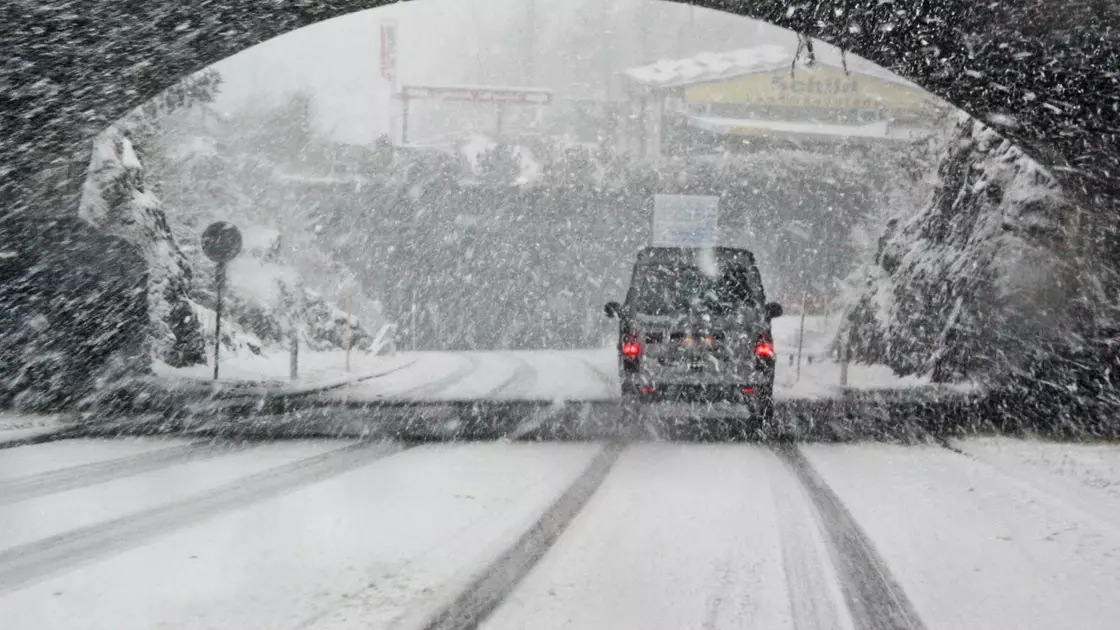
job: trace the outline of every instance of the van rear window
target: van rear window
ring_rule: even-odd
[[[683,266],[650,265],[637,268],[635,275],[634,308],[636,312],[656,316],[702,313],[724,316],[747,310],[760,311],[763,306],[763,294],[756,270],[740,267],[727,267],[718,276],[709,276],[696,267]]]

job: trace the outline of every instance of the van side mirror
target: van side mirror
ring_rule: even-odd
[[[610,318],[614,318],[620,316],[621,310],[621,304],[615,301],[611,301],[606,304],[604,308],[605,314]]]
[[[771,319],[777,318],[783,316],[784,310],[780,303],[772,302],[766,305],[766,313],[768,318]]]

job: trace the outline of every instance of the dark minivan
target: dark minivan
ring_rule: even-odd
[[[721,247],[694,249],[690,248],[646,247],[638,253],[625,303],[611,302],[606,305],[606,315],[619,318],[619,366],[625,411],[640,413],[648,403],[734,403],[752,408],[755,416],[767,421],[772,418],[775,357],[770,321],[782,313],[781,305],[767,302],[753,254],[745,249]]]

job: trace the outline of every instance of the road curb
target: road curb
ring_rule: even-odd
[[[351,375],[293,387],[288,385],[272,387],[265,384],[271,381],[218,381],[216,385],[213,381],[189,379],[171,380],[157,377],[148,381],[165,390],[180,394],[209,397],[213,399],[235,399],[251,397],[298,397],[314,395],[382,377],[398,372],[416,364],[419,359],[415,359],[388,369],[362,375]]]
[[[42,433],[8,440],[0,440],[0,450],[14,448],[82,437],[85,433],[84,427],[78,426],[64,426],[47,430]]]

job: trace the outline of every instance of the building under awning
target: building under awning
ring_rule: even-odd
[[[920,87],[862,58],[842,55],[837,48],[817,42],[813,63],[786,47],[767,45],[721,53],[707,53],[684,59],[662,61],[622,72],[635,127],[629,130],[633,152],[654,157],[705,136],[732,139],[765,138],[774,142],[911,142],[932,134],[948,106]]]

